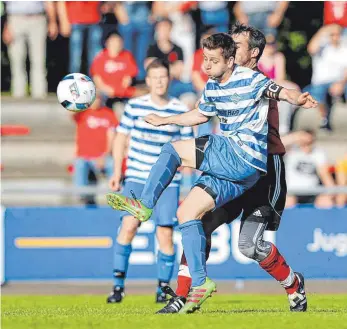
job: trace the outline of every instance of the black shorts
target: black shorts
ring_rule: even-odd
[[[267,220],[267,230],[275,231],[278,229],[285,204],[287,189],[285,177],[285,169],[282,155],[269,155],[267,164],[268,168],[267,174],[261,177],[257,183],[240,197],[231,201],[215,211],[211,215],[211,221],[216,221],[220,222],[223,217],[225,223],[229,223],[239,216],[243,209],[242,220],[245,220],[250,217],[255,221],[259,216],[259,220],[263,220],[265,216]]]

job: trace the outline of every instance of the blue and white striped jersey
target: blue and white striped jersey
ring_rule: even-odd
[[[220,123],[220,128],[221,132],[225,137],[229,137],[231,145],[238,156],[255,168],[267,172],[267,142],[268,128],[267,117],[269,104],[269,100],[263,96],[265,89],[272,81],[259,72],[240,66],[236,66],[230,78],[224,84],[211,79],[207,81],[199,106],[199,111],[206,116],[218,116]]]
[[[144,117],[149,114],[153,113],[164,117],[176,114],[181,114],[189,111],[187,107],[176,98],[171,98],[168,104],[162,107],[155,104],[151,101],[150,95],[146,95],[138,98],[131,99],[126,106],[120,124],[116,131],[130,136],[130,140],[127,163],[127,168],[125,174],[125,179],[131,181],[145,184],[151,169],[157,160],[162,147],[165,143],[183,139],[188,139],[193,137],[193,131],[191,127],[183,127],[175,125],[168,125],[155,127],[144,121]],[[170,186],[177,186],[180,184],[181,174],[177,172]]]

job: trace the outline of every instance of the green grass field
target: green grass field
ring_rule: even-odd
[[[347,328],[347,295],[309,295],[309,310],[305,313],[289,313],[286,296],[253,295],[216,295],[205,303],[202,311],[187,315],[156,315],[152,314],[160,307],[153,303],[153,296],[128,296],[122,304],[112,305],[105,304],[105,296],[2,296],[2,329],[85,329],[117,329],[139,329],[148,328],[152,329],[207,328],[257,329],[261,328],[272,329],[298,328],[303,329],[313,328],[318,329],[342,329]]]

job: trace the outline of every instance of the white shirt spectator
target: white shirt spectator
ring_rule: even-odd
[[[240,4],[242,9],[244,13],[248,15],[250,14],[268,12],[273,12],[276,8],[279,2],[275,1],[241,1]]]
[[[335,82],[343,80],[344,72],[347,68],[347,46],[342,43],[336,47],[329,43],[322,46],[319,52],[313,56],[312,61],[312,67],[313,71],[312,80],[312,84],[316,85]]]
[[[301,188],[314,187],[319,187],[320,181],[317,171],[318,168],[327,164],[327,159],[324,151],[318,148],[314,148],[311,153],[306,153],[299,149],[296,149],[287,153],[285,160],[286,168],[286,177],[288,190],[293,189],[297,190]]]
[[[44,6],[44,2],[42,1],[7,1],[6,4],[6,9],[8,14],[11,15],[38,15],[42,14],[42,16],[45,12]]]

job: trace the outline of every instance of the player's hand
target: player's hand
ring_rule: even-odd
[[[148,114],[144,119],[146,122],[154,126],[159,126],[168,124],[166,122],[166,118],[164,117],[159,116],[155,114]]]
[[[318,106],[318,102],[311,96],[309,92],[304,92],[306,93],[303,93],[298,97],[297,104],[302,107],[305,108],[313,108]]]
[[[114,191],[120,191],[121,187],[121,176],[119,175],[114,175],[110,178],[109,183],[109,188]]]

